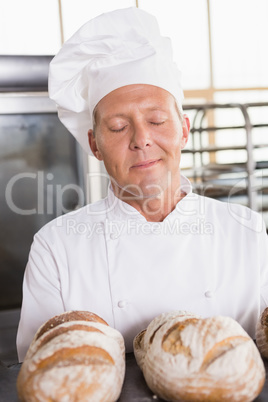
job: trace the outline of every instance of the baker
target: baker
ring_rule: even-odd
[[[106,13],[88,22],[66,42],[50,64],[49,93],[58,106],[59,118],[89,154],[104,162],[110,181],[107,198],[60,217],[47,224],[35,235],[24,277],[21,316],[17,339],[19,360],[22,361],[36,331],[41,324],[53,316],[69,310],[87,310],[97,314],[122,333],[125,339],[127,351],[131,351],[134,336],[159,314],[173,310],[186,310],[202,316],[227,315],[238,321],[253,338],[257,319],[268,303],[268,251],[265,227],[260,215],[242,206],[221,202],[192,193],[190,182],[180,172],[181,151],[187,143],[189,132],[189,119],[183,112],[180,73],[172,58],[172,51],[169,39],[161,37],[155,17],[139,9],[129,8]]]

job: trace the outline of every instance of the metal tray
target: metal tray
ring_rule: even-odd
[[[126,355],[126,375],[121,395],[118,402],[159,402],[163,400],[155,396],[147,386],[143,377],[142,373],[136,363],[134,355],[131,353]],[[0,402],[18,402],[18,399],[16,389],[16,381],[20,368],[21,364],[15,364],[8,367],[0,363]],[[260,402],[268,401],[268,383],[267,379],[268,367],[268,361],[265,361],[266,373],[266,383],[260,395],[255,401]]]

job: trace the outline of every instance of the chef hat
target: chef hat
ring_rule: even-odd
[[[171,93],[177,101],[178,105],[181,109],[183,94],[180,81],[180,73],[172,58],[172,51],[170,39],[161,36],[156,18],[142,10],[135,7],[121,9],[102,14],[83,25],[70,39],[66,41],[61,49],[51,62],[49,74],[49,95],[57,104],[59,118],[80,143],[87,153],[91,154],[87,134],[88,130],[93,128],[93,116],[94,108],[103,97],[115,89],[132,84],[148,84],[160,87]]]

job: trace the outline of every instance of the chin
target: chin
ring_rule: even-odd
[[[163,192],[165,192],[168,187],[168,182],[165,180],[159,180],[157,181],[154,177],[154,180],[150,180],[146,180],[133,182],[125,185],[114,180],[112,181],[115,192],[119,197],[124,196],[139,199],[160,198]]]

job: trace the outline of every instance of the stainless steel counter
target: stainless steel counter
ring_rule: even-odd
[[[149,402],[162,401],[154,395],[148,388],[141,372],[137,365],[133,354],[127,354],[126,359],[126,375],[121,395],[118,402]],[[16,387],[16,380],[20,368],[20,364],[17,364],[7,367],[0,363],[0,402],[18,402]],[[266,383],[260,395],[255,401],[261,402],[268,401],[268,382],[267,378],[268,368],[268,361],[265,361],[266,373]]]

